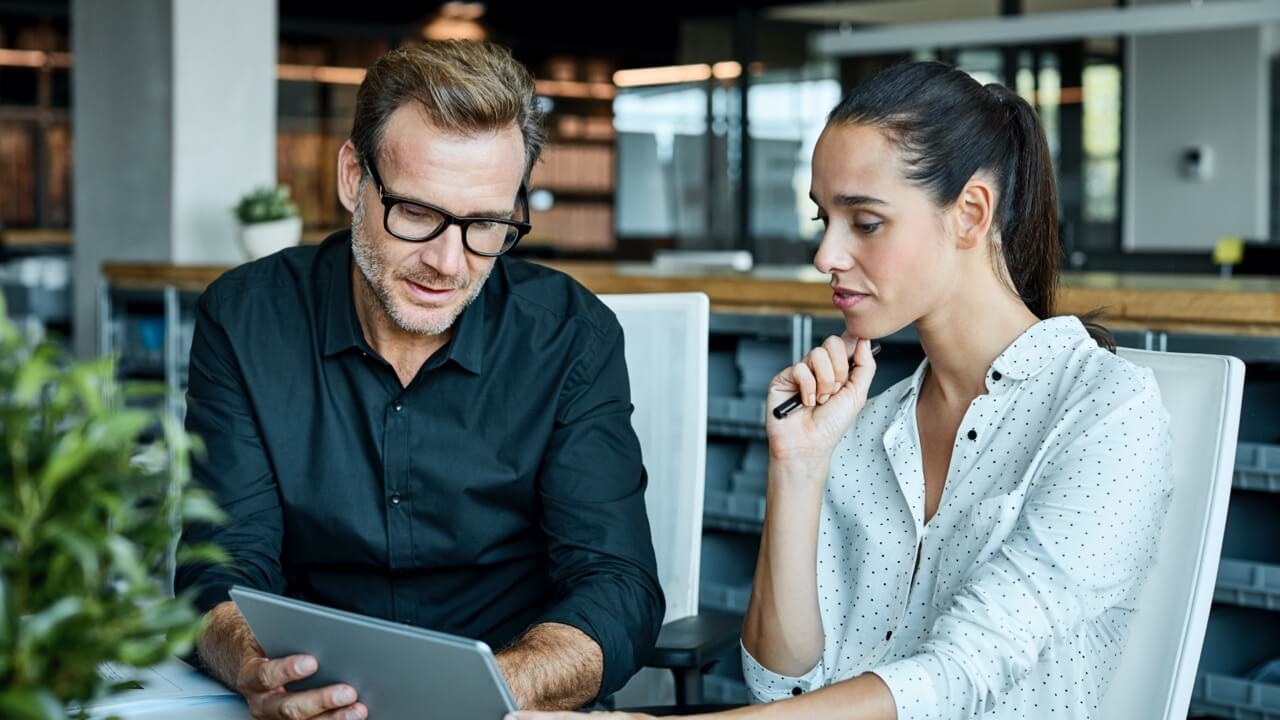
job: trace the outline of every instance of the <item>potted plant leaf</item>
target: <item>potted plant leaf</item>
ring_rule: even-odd
[[[242,198],[235,211],[240,222],[240,237],[242,246],[250,259],[258,259],[299,243],[301,238],[302,224],[296,204],[290,199],[290,191],[288,185],[280,185],[273,188],[267,187],[260,188]]]
[[[53,720],[84,715],[84,711],[67,711],[69,703],[80,707],[120,691],[97,672],[103,662],[143,668],[190,650],[202,622],[187,596],[171,597],[163,575],[174,551],[176,530],[182,522],[218,522],[221,514],[209,495],[188,486],[190,441],[175,418],[160,409],[131,407],[135,393],[117,385],[112,358],[73,363],[59,347],[19,331],[7,317],[0,297],[0,501],[0,717],[9,720]],[[208,547],[184,550],[182,557],[219,563],[222,554]],[[156,390],[146,389],[137,394],[145,399]]]

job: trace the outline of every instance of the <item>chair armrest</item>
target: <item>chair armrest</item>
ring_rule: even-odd
[[[743,621],[742,616],[731,613],[703,610],[697,615],[673,621],[661,629],[655,648],[647,663],[649,667],[676,669],[701,668],[715,661],[738,645]]]

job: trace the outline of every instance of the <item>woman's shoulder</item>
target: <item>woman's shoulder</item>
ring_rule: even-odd
[[[1153,372],[1149,369],[1136,364],[1116,353],[1099,346],[1090,339],[1080,344],[1070,355],[1062,370],[1060,381],[1068,404],[1102,396],[1108,397],[1110,404],[1121,405],[1137,398],[1159,398],[1159,390]]]

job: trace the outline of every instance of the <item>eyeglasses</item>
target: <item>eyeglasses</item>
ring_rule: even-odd
[[[530,230],[527,190],[522,183],[518,196],[518,205],[524,209],[525,222],[502,218],[486,217],[460,217],[436,206],[388,194],[379,175],[371,162],[366,162],[365,167],[375,184],[384,206],[384,227],[390,235],[409,242],[427,242],[439,236],[452,224],[460,227],[464,247],[472,253],[487,257],[499,256],[511,250]]]

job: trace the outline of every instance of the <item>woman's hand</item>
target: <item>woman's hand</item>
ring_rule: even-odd
[[[593,717],[597,720],[658,720],[652,715],[640,715],[633,712],[590,712],[590,714],[582,714],[582,712],[536,712],[529,710],[522,710],[518,712],[508,712],[506,720],[581,720],[585,717]]]
[[[770,382],[767,399],[766,426],[772,460],[781,462],[828,463],[836,446],[865,404],[876,366],[870,343],[867,339],[831,336],[820,346],[814,349],[800,362],[782,371]],[[769,410],[799,392],[803,404],[784,419],[775,418]],[[849,356],[851,350],[854,356],[851,369]]]

